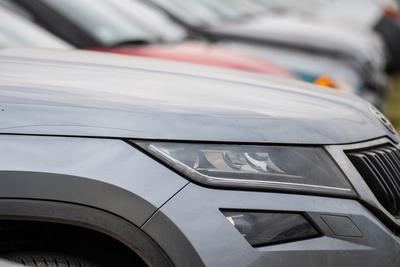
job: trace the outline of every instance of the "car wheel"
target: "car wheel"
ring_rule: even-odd
[[[50,252],[32,252],[23,252],[13,253],[8,255],[2,256],[7,260],[24,266],[35,267],[99,267],[99,265],[90,262],[81,258],[67,255],[54,253]]]

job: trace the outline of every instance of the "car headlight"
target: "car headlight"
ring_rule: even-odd
[[[346,196],[354,196],[354,191],[345,176],[323,148],[319,147],[297,146],[251,145],[203,144],[168,142],[144,142],[140,141],[134,143],[170,167],[194,182],[213,187],[228,187],[271,190],[292,191],[319,194],[326,194]]]

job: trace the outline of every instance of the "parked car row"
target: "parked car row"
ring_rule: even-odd
[[[392,89],[387,75],[400,70],[400,17],[397,2],[390,0],[301,0],[295,1],[249,0],[0,0],[0,152],[0,258],[24,266],[40,267],[155,266],[253,266],[400,267],[400,137],[388,119],[379,111]]]
[[[340,27],[340,23],[333,23],[323,15],[314,12],[312,16],[304,15],[289,2],[259,1],[196,1],[155,0],[151,1],[133,0],[110,1],[46,0],[1,0],[3,6],[47,30],[51,34],[60,38],[71,46],[78,48],[173,60],[238,69],[294,78],[305,81],[358,94],[378,107],[382,106],[390,88],[384,69],[396,70],[397,66],[393,63],[399,56],[389,47],[400,47],[397,42],[400,31],[393,35],[386,23],[381,22],[387,13],[369,19],[367,23],[363,22],[351,23],[352,27]],[[343,6],[350,6],[356,13],[356,6],[362,5],[355,0],[353,4],[347,5],[342,1],[338,1],[336,10]],[[285,5],[290,7],[284,14],[273,12],[277,6],[284,10]],[[335,8],[331,8],[332,3],[328,1],[331,17],[335,17]],[[36,42],[32,46],[47,47],[44,40],[42,46]],[[376,33],[373,28],[379,28],[383,34]],[[20,40],[13,40],[24,45],[30,45]],[[19,29],[20,35],[26,35],[23,29]],[[4,23],[4,32],[10,29]],[[316,7],[328,5],[320,2]],[[384,35],[388,32],[390,38]]]

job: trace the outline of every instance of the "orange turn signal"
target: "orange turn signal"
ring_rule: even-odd
[[[325,75],[322,75],[318,77],[314,80],[314,83],[320,86],[327,87],[335,89],[338,89],[338,87],[334,80],[330,77]]]

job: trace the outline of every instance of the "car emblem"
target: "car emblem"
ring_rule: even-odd
[[[374,106],[370,105],[370,107],[369,107],[371,111],[381,122],[388,130],[394,134],[396,133],[396,130],[392,124],[386,116],[376,108]]]

